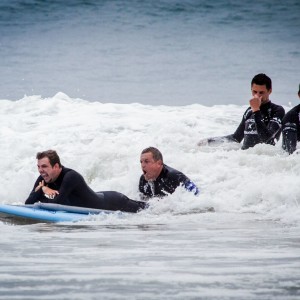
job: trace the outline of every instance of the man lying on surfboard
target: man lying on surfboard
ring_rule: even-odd
[[[153,197],[162,197],[174,193],[178,186],[183,186],[187,190],[192,192],[196,195],[199,194],[199,189],[186,175],[179,171],[170,167],[163,163],[163,157],[161,152],[157,148],[153,147],[148,147],[142,151],[140,158],[141,166],[143,173],[140,178],[139,185],[139,190],[143,199],[147,199]]]
[[[116,211],[117,210],[129,212],[136,212],[146,207],[146,203],[142,201],[137,201],[130,199],[126,196],[118,192],[113,191],[95,192],[88,186],[83,177],[83,176],[74,170],[62,166],[58,154],[53,150],[42,151],[36,154],[38,170],[40,174],[35,183],[33,189],[25,203],[26,204],[33,204],[37,202],[55,203],[65,205],[93,208]]]

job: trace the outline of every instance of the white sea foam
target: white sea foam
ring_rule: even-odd
[[[150,145],[161,148],[167,164],[184,172],[200,187],[201,193],[198,198],[181,189],[161,201],[152,200],[150,208],[137,214],[116,214],[93,216],[88,222],[10,226],[0,221],[0,299],[119,299],[151,300],[156,299],[262,300],[269,299],[298,300],[300,295],[299,218],[299,155],[287,155],[281,151],[280,143],[275,146],[260,145],[245,151],[239,150],[239,144],[225,144],[219,147],[196,147],[201,138],[232,133],[240,122],[245,106],[250,96],[250,79],[260,71],[269,75],[273,82],[272,100],[278,104],[294,106],[298,104],[297,89],[299,82],[299,0],[257,1],[246,4],[242,1],[196,1],[192,0],[132,1],[71,1],[38,1],[2,0],[0,4],[1,24],[0,70],[0,136],[1,176],[0,203],[24,203],[38,175],[35,158],[36,152],[50,148],[58,150],[64,165],[78,170],[94,190],[117,190],[133,198],[138,198],[137,185],[141,173],[139,159],[141,150]],[[201,213],[206,207],[215,207],[215,213]],[[24,94],[33,95],[19,100]]]
[[[0,190],[1,203],[23,203],[32,188],[34,182],[38,175],[35,157],[36,152],[48,149],[57,150],[64,165],[80,172],[95,191],[106,190],[114,190],[122,192],[131,198],[138,199],[138,181],[141,174],[139,158],[142,149],[151,145],[159,148],[163,153],[165,163],[183,172],[195,182],[201,190],[201,194],[198,198],[180,188],[172,195],[161,201],[152,201],[151,210],[140,217],[153,219],[155,215],[160,215],[156,221],[168,219],[169,214],[177,217],[196,212],[211,206],[218,212],[241,213],[255,212],[259,218],[279,220],[289,224],[299,223],[299,197],[300,193],[299,178],[299,154],[288,155],[282,151],[280,141],[276,146],[260,145],[245,151],[240,150],[238,144],[226,144],[217,147],[197,146],[197,141],[204,137],[230,134],[235,130],[246,107],[232,105],[207,107],[198,104],[174,107],[164,106],[149,106],[138,104],[91,103],[80,99],[72,99],[60,92],[51,98],[43,99],[38,96],[25,97],[18,101],[1,100],[0,105],[1,114],[0,123],[2,188]]]

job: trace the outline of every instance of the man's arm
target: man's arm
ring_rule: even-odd
[[[298,105],[285,114],[285,115],[282,122],[283,126],[282,127],[282,148],[290,154],[291,154],[296,150],[297,146],[297,141],[298,137],[297,130],[298,132],[297,125],[299,126],[300,121],[299,118],[300,109],[300,105]]]
[[[297,127],[296,123],[285,123],[283,127],[282,134],[282,148],[290,154],[291,154],[296,150],[297,146]]]
[[[198,146],[211,145],[217,145],[221,144],[225,142],[233,142],[240,143],[243,139],[244,138],[245,122],[249,113],[250,108],[248,108],[244,114],[242,119],[239,125],[234,133],[230,135],[218,137],[213,137],[205,139],[202,140],[198,142]]]
[[[47,186],[42,186],[38,188],[40,183],[44,179],[40,176],[37,180],[33,189],[28,198],[25,202],[25,204],[33,204],[39,201],[49,203],[55,203],[65,205],[69,205],[69,197],[73,190],[81,185],[84,181],[83,177],[78,173],[72,170],[66,173],[64,177],[61,185],[58,191],[54,190]],[[45,194],[49,196],[49,198],[45,197]]]
[[[200,190],[199,189],[196,185],[195,183],[188,179],[184,184],[185,189],[190,192],[192,192],[195,194],[193,195],[198,195],[200,194]]]
[[[200,192],[200,190],[193,181],[192,181],[184,174],[183,173],[176,170],[176,174],[177,180],[172,181],[175,182],[177,181],[177,186],[180,185],[182,185],[187,191],[192,192],[195,194],[193,195],[198,195]],[[175,169],[174,170],[175,172]]]
[[[282,106],[277,106],[274,113],[273,117],[272,117],[267,125],[264,123],[262,115],[260,111],[256,111],[254,114],[254,117],[257,129],[258,134],[262,142],[267,143],[273,140],[277,136],[281,129],[282,125],[282,120],[284,116],[285,112]]]
[[[48,204],[49,203],[55,203],[65,205],[70,205],[70,196],[76,187],[76,189],[79,188],[84,184],[84,180],[82,176],[78,173],[73,170],[71,170],[65,174],[61,185],[58,191],[58,192],[53,199],[47,199]],[[47,193],[47,191],[45,188],[45,192]]]
[[[33,188],[29,196],[25,201],[25,204],[34,204],[34,203],[39,201],[43,201],[48,198],[44,197],[44,193],[42,190],[42,186],[43,178],[40,176],[39,176],[35,183]]]
[[[231,135],[216,137],[207,138],[199,141],[197,144],[198,146],[215,145],[215,146],[228,142],[238,142],[235,138],[234,140],[233,134]]]

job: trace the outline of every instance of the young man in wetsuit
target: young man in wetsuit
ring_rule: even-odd
[[[146,203],[141,201],[134,201],[122,194],[114,191],[96,192],[89,188],[82,175],[71,169],[62,166],[58,154],[53,150],[47,150],[36,154],[38,170],[40,174],[35,183],[33,189],[25,203],[26,204],[32,204],[39,201],[41,202],[54,203],[65,205],[84,207],[91,208],[110,210],[114,211],[119,210],[129,212],[136,212],[144,208]]]
[[[241,123],[233,134],[227,136],[210,138],[202,140],[197,144],[200,146],[214,144],[218,144],[224,142],[235,142],[239,143],[244,139],[242,149],[247,149],[254,146],[259,143],[263,143],[273,145],[275,145],[275,141],[279,139],[281,132],[281,123],[285,113],[283,107],[275,104],[270,101],[269,97],[272,91],[272,83],[270,78],[263,73],[255,75],[251,82],[251,90],[253,98],[249,100],[250,106],[244,113]]]
[[[296,150],[297,145],[297,141],[300,141],[300,104],[293,108],[287,113],[283,119],[282,140],[282,145],[283,149],[287,151],[290,155],[291,154]],[[299,86],[298,96],[300,99],[300,84]]]
[[[156,148],[152,147],[148,147],[142,151],[140,158],[141,167],[143,172],[140,178],[139,185],[139,190],[143,199],[148,199],[152,197],[162,197],[174,193],[177,187],[181,185],[187,190],[192,192],[196,195],[199,194],[199,190],[195,184],[185,175],[181,172],[174,169],[168,166],[163,163],[163,157],[160,151]]]

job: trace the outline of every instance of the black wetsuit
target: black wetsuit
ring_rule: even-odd
[[[222,137],[213,138],[209,138],[208,141],[209,145],[211,143],[223,141],[237,142],[240,143],[244,138],[242,149],[247,149],[254,146],[259,143],[264,143],[268,144],[275,145],[275,138],[277,141],[280,137],[281,131],[281,123],[285,113],[283,107],[272,103],[270,100],[268,103],[262,104],[259,111],[253,113],[251,107],[246,110],[244,114],[241,122],[234,134]]]
[[[297,105],[288,112],[287,113],[283,119],[282,138],[282,145],[283,149],[287,151],[290,155],[291,154],[296,150],[297,145],[297,141],[300,141],[300,105]]]
[[[192,192],[196,195],[199,193],[199,190],[195,184],[185,175],[183,173],[164,164],[162,170],[160,174],[155,181],[147,181],[144,177],[144,175],[141,175],[139,183],[139,190],[142,194],[142,197],[145,199],[153,197],[162,197],[174,193],[174,192],[178,186],[182,185],[188,190]]]
[[[112,191],[98,192],[94,192],[86,183],[82,175],[71,169],[62,167],[62,170],[57,179],[53,182],[46,184],[49,188],[59,191],[59,195],[56,195],[54,199],[48,199],[44,194],[41,188],[35,193],[35,189],[43,179],[40,175],[34,185],[33,189],[25,203],[26,204],[32,204],[39,201],[41,202],[54,203],[65,205],[67,205],[83,207],[110,210],[119,210],[129,212],[136,212],[141,209],[145,208],[145,202],[132,200],[120,193]]]

